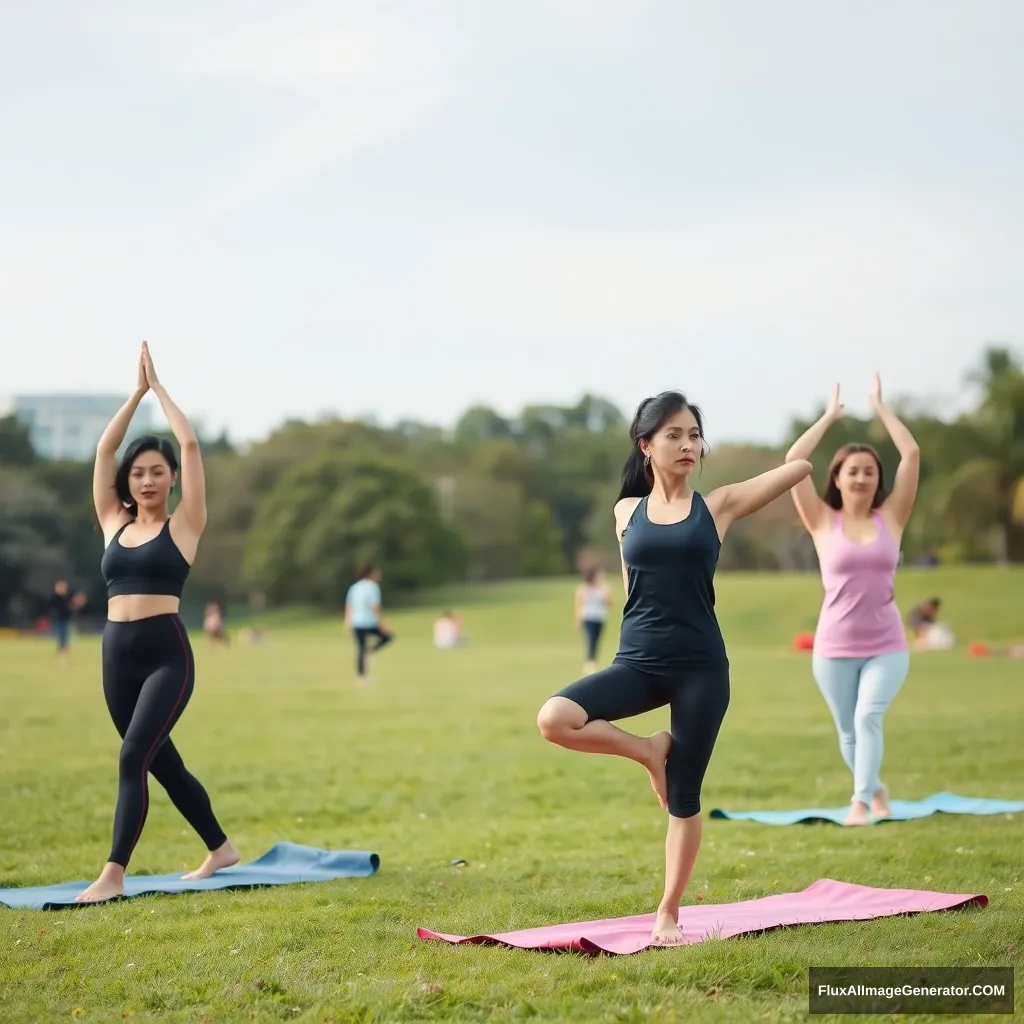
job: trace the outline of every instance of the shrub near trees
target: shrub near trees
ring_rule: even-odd
[[[356,421],[288,422],[245,452],[235,451],[225,437],[202,441],[208,478],[209,521],[187,592],[196,605],[207,597],[339,607],[358,562],[375,559],[385,567],[390,600],[443,581],[556,575],[576,570],[581,560],[599,558],[614,566],[617,553],[610,514],[627,448],[627,415],[604,399],[587,395],[573,406],[528,406],[512,419],[482,405],[465,411],[452,431],[407,419],[389,428]],[[1024,560],[1024,369],[1009,351],[991,348],[970,381],[980,396],[973,410],[954,419],[899,409],[922,445],[922,473],[918,504],[903,543],[908,561],[930,552],[946,560]],[[102,542],[91,508],[90,465],[38,459],[22,426],[11,418],[0,419],[0,624],[27,620],[40,611],[56,577],[64,574],[89,597],[92,610],[102,617],[105,599],[98,568]],[[803,570],[815,568],[815,555],[786,496],[736,527],[732,543],[723,550],[722,569]],[[780,447],[712,444],[711,454],[696,481],[701,490],[775,466],[808,421],[795,420]],[[849,439],[866,439],[878,445],[890,480],[897,457],[877,424],[847,416],[825,437],[814,475],[820,486],[830,452]]]

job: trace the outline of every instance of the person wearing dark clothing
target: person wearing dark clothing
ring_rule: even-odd
[[[573,750],[622,756],[643,764],[662,808],[668,810],[665,886],[652,931],[653,944],[677,944],[683,941],[678,928],[679,904],[695,863],[701,839],[700,800],[702,783],[731,698],[727,649],[716,617],[714,578],[722,541],[732,523],[761,509],[811,473],[809,462],[791,463],[746,481],[717,488],[705,497],[692,488],[689,475],[704,457],[704,433],[701,412],[679,392],[666,392],[642,402],[629,430],[633,449],[623,471],[622,488],[613,512],[626,594],[618,651],[611,666],[569,685],[548,699],[538,714],[538,728],[546,740]],[[668,705],[671,729],[642,737],[623,731],[611,722],[644,714]]]

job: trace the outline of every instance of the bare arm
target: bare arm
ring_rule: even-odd
[[[837,383],[826,412],[796,440],[786,455],[786,463],[809,460],[827,431],[842,415],[842,406],[839,402],[839,387]],[[791,492],[797,512],[806,529],[813,534],[827,521],[830,509],[815,491],[813,481],[809,475],[802,479],[793,487]]]
[[[813,468],[809,461],[799,460],[790,462],[748,480],[718,488],[707,497],[707,504],[715,519],[719,533],[722,537],[731,524],[761,509],[809,476]]]
[[[624,593],[627,598],[629,594],[629,586],[628,571],[622,551],[622,534],[628,522],[629,518],[635,510],[641,499],[635,498],[624,498],[614,507],[615,531],[620,553],[620,559]]]
[[[900,462],[896,472],[892,491],[883,504],[882,509],[892,515],[901,529],[905,527],[910,517],[915,501],[919,482],[920,456],[919,446],[910,431],[883,403],[879,376],[875,373],[875,388],[871,396],[872,407],[885,427],[900,456]]]
[[[147,390],[143,366],[140,359],[140,382],[133,394],[115,415],[103,432],[97,444],[93,477],[93,492],[94,506],[100,526],[106,536],[116,530],[122,520],[127,521],[127,514],[117,495],[115,487],[116,470],[116,453],[124,439],[132,418]]]
[[[180,480],[182,492],[181,502],[175,514],[179,511],[197,537],[206,529],[207,517],[205,476],[198,439],[187,417],[173,401],[157,378],[148,347],[144,342],[143,350],[146,363],[146,371],[150,386],[156,396],[180,447],[181,457],[181,471]]]

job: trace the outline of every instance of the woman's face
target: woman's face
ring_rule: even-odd
[[[697,420],[691,409],[687,408],[667,419],[649,441],[641,441],[641,448],[645,454],[650,456],[652,467],[663,475],[687,476],[698,463],[702,450],[703,441]]]
[[[877,462],[872,454],[867,452],[855,452],[846,457],[835,476],[836,486],[843,500],[844,505],[863,505],[872,501],[879,485],[879,475]]]
[[[176,477],[165,458],[159,451],[149,450],[139,454],[132,464],[129,474],[129,492],[140,509],[156,510],[166,506],[169,499],[170,492],[176,481]]]

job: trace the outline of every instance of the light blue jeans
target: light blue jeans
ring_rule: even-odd
[[[878,656],[858,658],[828,658],[813,654],[812,667],[814,677],[825,699],[836,725],[842,757],[853,774],[854,789],[852,799],[870,805],[874,794],[882,785],[879,775],[883,753],[883,720],[885,713],[902,686],[909,669],[909,652],[893,652]]]

